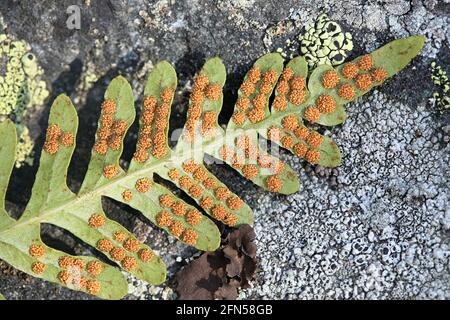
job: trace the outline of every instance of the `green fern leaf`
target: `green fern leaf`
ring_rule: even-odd
[[[14,124],[8,120],[0,124],[0,257],[16,268],[34,276],[108,299],[119,299],[127,293],[127,284],[119,269],[91,257],[74,257],[45,245],[40,238],[40,223],[50,223],[65,229],[101,252],[118,266],[147,282],[157,284],[165,281],[166,271],[164,263],[149,247],[141,243],[121,225],[107,218],[100,203],[103,195],[138,209],[149,220],[178,239],[201,250],[212,251],[220,245],[220,235],[215,223],[193,206],[185,202],[153,179],[155,174],[173,183],[202,208],[203,212],[231,227],[254,223],[251,209],[207,169],[202,161],[206,153],[227,163],[245,177],[267,190],[288,195],[299,190],[300,183],[293,169],[273,155],[258,137],[264,137],[312,163],[330,167],[340,165],[341,152],[333,140],[308,127],[309,122],[329,126],[343,123],[346,118],[344,104],[354,100],[404,68],[423,46],[423,37],[412,37],[394,41],[370,54],[339,67],[319,66],[310,75],[304,57],[293,58],[284,68],[281,56],[275,53],[267,54],[257,60],[246,76],[239,92],[232,119],[225,129],[218,124],[218,116],[222,108],[226,69],[219,57],[209,59],[196,77],[191,97],[186,124],[174,150],[168,146],[168,129],[170,110],[177,83],[176,72],[168,62],[159,62],[150,74],[145,87],[143,105],[139,120],[139,134],[135,153],[127,171],[119,166],[124,137],[135,118],[134,99],[130,85],[121,75],[112,80],[107,88],[88,170],[78,193],[71,192],[66,181],[68,168],[75,146],[79,118],[68,96],[60,95],[52,104],[46,138],[30,201],[19,220],[12,219],[5,210],[5,195],[13,166],[17,137]],[[268,103],[275,90],[273,104]]]

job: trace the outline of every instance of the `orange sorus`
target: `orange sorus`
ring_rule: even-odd
[[[213,206],[213,200],[209,197],[204,197],[200,202],[200,206],[204,209],[208,210],[209,209]]]
[[[324,88],[331,89],[336,87],[340,80],[338,73],[334,70],[329,70],[324,73],[322,77],[322,84]]]
[[[272,89],[272,84],[270,83],[264,83],[260,86],[259,91],[262,95],[263,94],[267,95],[271,93]]]
[[[191,94],[190,98],[193,104],[197,105],[201,105],[204,99],[204,93],[201,91],[195,88],[194,89]]]
[[[278,74],[277,73],[274,69],[269,69],[264,75],[264,83],[274,84],[277,79]]]
[[[246,97],[250,96],[254,93],[255,89],[255,85],[249,81],[244,81],[241,86],[240,88],[240,92],[241,90]]]
[[[163,143],[158,143],[160,144],[156,144],[152,151],[152,153],[153,157],[157,158],[161,158],[167,154],[167,149],[165,144]]]
[[[111,179],[116,176],[119,172],[119,170],[117,166],[115,165],[106,165],[103,170],[103,174],[107,179]]]
[[[292,90],[289,96],[289,100],[292,104],[297,105],[299,105],[305,101],[305,91],[296,89],[297,90]]]
[[[139,241],[133,238],[129,238],[123,243],[123,247],[127,250],[131,252],[137,252],[140,248],[141,245]]]
[[[183,170],[188,173],[193,173],[199,166],[197,162],[193,159],[189,159],[185,161],[184,161],[182,165]]]
[[[255,108],[249,112],[249,119],[252,123],[256,123],[261,121],[264,120],[265,116],[265,112],[263,109]]]
[[[292,137],[288,135],[284,136],[281,140],[282,146],[285,148],[289,149],[294,145],[294,141]]]
[[[152,258],[154,254],[153,253],[151,250],[144,248],[139,251],[138,254],[139,259],[143,261],[143,262],[147,262],[151,261]]]
[[[336,110],[336,103],[335,99],[332,96],[324,94],[322,95],[320,95],[316,101],[316,105],[320,112],[323,113],[330,113]]]
[[[200,198],[201,197],[203,193],[203,189],[199,186],[198,185],[194,185],[189,188],[189,193],[192,197],[196,198]]]
[[[203,124],[205,124],[212,127],[215,123],[217,119],[217,112],[213,111],[208,111],[203,114],[203,120],[202,118]]]
[[[311,106],[309,106],[305,111],[304,115],[306,120],[313,123],[318,121],[320,118],[320,112],[318,108]]]
[[[67,256],[61,256],[58,260],[58,264],[60,268],[65,269],[71,268],[74,264],[74,258],[66,255]]]
[[[229,212],[228,212],[226,216],[223,220],[224,223],[232,227],[236,225],[238,220],[237,216]]]
[[[32,244],[29,248],[29,250],[28,251],[31,256],[35,258],[40,258],[45,255],[45,250],[44,246],[37,244]]]
[[[359,71],[359,69],[357,65],[354,63],[351,62],[344,64],[342,68],[342,72],[343,76],[347,79],[352,79],[356,77]]]
[[[266,106],[266,100],[267,100],[265,95],[263,94],[257,94],[253,99],[253,106],[254,104],[255,108],[262,109]]]
[[[141,178],[137,180],[135,184],[135,188],[138,192],[143,193],[147,192],[150,190],[151,186],[151,180],[147,178]]]
[[[85,261],[79,258],[74,258],[73,263],[74,266],[77,267],[80,271],[84,269],[86,264]]]
[[[310,146],[314,148],[318,148],[322,143],[324,141],[324,137],[318,133],[313,131],[311,131],[306,139],[306,141]]]
[[[238,196],[234,195],[231,195],[226,201],[228,207],[234,210],[236,210],[240,209],[243,203],[243,202]]]
[[[116,151],[120,149],[122,145],[122,138],[120,136],[116,136],[114,135],[109,139],[109,143],[108,144],[111,149]]]
[[[110,114],[103,114],[100,119],[101,127],[106,128],[111,128],[114,122],[114,116]]]
[[[89,219],[88,222],[90,227],[94,228],[98,228],[104,225],[106,221],[105,217],[103,215],[99,214],[92,214]]]
[[[112,127],[115,134],[121,136],[125,133],[128,126],[128,124],[126,121],[122,120],[119,120],[114,122]]]
[[[96,260],[91,260],[87,265],[87,269],[86,267],[87,272],[93,276],[96,276],[100,275],[103,270],[103,264],[100,262]]]
[[[269,191],[275,192],[279,192],[282,188],[283,184],[280,178],[276,175],[271,175],[273,176],[269,176],[266,180],[267,187]]]
[[[198,168],[197,168],[193,174],[194,179],[201,182],[205,180],[208,176],[208,172],[204,168],[200,167]]]
[[[227,199],[230,194],[231,193],[229,189],[225,187],[219,187],[214,190],[215,195],[218,200],[223,200]]]
[[[184,231],[184,227],[182,223],[179,221],[173,221],[170,226],[169,229],[172,235],[176,236],[174,237],[179,237],[183,232]]]
[[[181,237],[182,241],[189,245],[194,245],[197,243],[198,235],[196,231],[192,229],[188,229],[184,231]]]
[[[299,125],[299,121],[297,117],[293,115],[284,116],[281,122],[284,129],[285,128],[287,130],[292,131],[296,129]]]
[[[342,98],[346,100],[352,100],[355,96],[356,93],[354,88],[352,84],[348,83],[341,86],[338,91],[338,95]]]
[[[100,251],[105,252],[110,252],[112,250],[113,246],[113,244],[107,239],[102,239],[97,242],[97,247]]]
[[[290,83],[292,91],[293,90],[302,90],[304,89],[306,85],[306,81],[304,77],[300,76],[295,76],[297,77],[293,77]]]
[[[175,202],[171,205],[171,209],[174,214],[178,216],[183,216],[186,212],[186,206],[184,203],[178,201],[176,202]]]
[[[126,251],[123,249],[118,247],[114,247],[110,252],[110,256],[111,256],[113,260],[117,261],[121,261],[125,258],[126,254]]]
[[[210,100],[217,101],[220,97],[222,92],[222,88],[220,84],[210,84],[206,89],[205,96]]]
[[[288,81],[284,80],[281,80],[278,85],[277,88],[277,93],[282,95],[286,95],[289,91],[289,85]]]
[[[287,101],[286,97],[282,95],[277,95],[279,96],[276,96],[272,104],[273,108],[278,111],[284,111],[287,107]]]
[[[99,140],[95,142],[94,147],[94,151],[99,154],[103,155],[106,154],[106,153],[108,149],[108,144],[106,140]]]
[[[305,158],[309,163],[315,164],[319,163],[320,159],[320,152],[316,150],[310,150],[306,153]]]
[[[120,231],[116,231],[115,233],[114,231],[113,237],[115,241],[122,242],[125,240],[126,235],[125,233]]]
[[[259,68],[257,67],[253,67],[253,68],[249,70],[247,77],[248,81],[249,81],[252,83],[256,83],[260,80],[261,76],[261,72]]]
[[[368,90],[372,85],[372,78],[370,74],[362,74],[358,75],[355,81],[356,83],[357,88],[363,91]]]
[[[270,155],[266,154],[259,154],[257,159],[259,166],[261,166],[263,168],[269,168],[271,165],[273,161],[272,157]]]
[[[141,116],[142,123],[145,125],[150,126],[154,118],[154,112],[153,110],[151,111],[144,110],[144,111]]]
[[[61,131],[60,127],[56,124],[52,124],[47,127],[46,135],[47,141],[55,141],[59,139],[61,135]]]
[[[176,181],[178,179],[179,175],[179,171],[177,169],[173,168],[169,170],[168,173],[169,178],[173,181]]]
[[[44,144],[44,149],[48,154],[53,155],[57,153],[59,149],[59,145],[57,141],[49,140],[51,141],[46,141]]]
[[[247,110],[250,106],[251,103],[249,98],[243,97],[239,97],[237,101],[236,105],[239,110],[243,111]]]
[[[32,263],[31,268],[32,272],[38,274],[43,274],[41,273],[45,272],[46,266],[44,263],[37,261]]]
[[[241,111],[237,111],[233,113],[232,118],[233,122],[237,125],[239,126],[243,124],[244,123],[246,119],[246,115],[245,112]]]
[[[143,103],[145,111],[150,111],[154,109],[156,107],[157,101],[156,97],[152,96],[146,96]]]
[[[163,194],[159,196],[159,201],[160,205],[164,206],[165,207],[169,207],[173,204],[175,200],[174,199],[171,195],[167,194]]]
[[[146,149],[142,148],[138,148],[134,154],[134,158],[137,162],[142,163],[148,160],[148,151]]]
[[[179,180],[180,187],[185,190],[189,189],[191,187],[193,183],[191,179],[188,176],[184,175],[185,176],[181,176]]]
[[[308,137],[309,133],[309,129],[306,127],[302,125],[300,125],[294,130],[294,134],[295,134],[297,138],[304,140]]]
[[[99,281],[95,280],[87,280],[86,285],[86,289],[89,293],[94,295],[99,293],[101,289],[101,285]]]
[[[244,165],[242,169],[243,174],[247,179],[251,179],[255,178],[258,174],[259,171],[257,166],[253,164],[246,164],[248,165]]]
[[[300,157],[304,157],[308,149],[306,145],[303,143],[298,143],[294,145],[293,149],[295,154]]]
[[[294,76],[294,72],[291,68],[287,67],[283,70],[282,75],[282,79],[286,81],[288,81]]]
[[[373,62],[372,58],[368,53],[360,58],[358,62],[358,66],[363,70],[368,71],[372,68],[373,64]]]
[[[195,209],[190,209],[186,215],[186,220],[189,224],[194,226],[198,224],[199,224],[202,219],[202,215],[199,211]]]
[[[388,76],[388,74],[386,70],[382,68],[376,68],[372,73],[372,77],[375,82],[381,82],[385,80]]]
[[[101,126],[98,131],[98,138],[101,140],[107,140],[111,135],[111,129],[109,127],[105,126]]]
[[[150,137],[146,135],[140,135],[137,142],[139,147],[148,150],[152,145],[152,141]]]
[[[194,85],[195,89],[200,90],[202,90],[206,88],[206,87],[209,83],[209,81],[207,76],[203,74],[198,74],[200,75],[197,75],[194,81]]]
[[[58,273],[58,280],[62,283],[66,285],[71,284],[69,283],[73,280],[73,276],[71,276],[69,272],[65,271],[62,271]]]
[[[108,114],[114,114],[116,111],[116,105],[115,101],[111,99],[106,99],[108,100],[103,101],[101,108],[102,108],[103,113]]]
[[[170,226],[173,220],[169,213],[167,211],[163,211],[159,213],[156,219],[158,226],[162,227],[166,227]]]
[[[228,212],[224,206],[219,204],[219,205],[214,206],[211,211],[214,218],[218,220],[223,220],[226,216]]]
[[[169,103],[171,100],[174,93],[174,89],[171,87],[167,87],[163,89],[161,93],[161,100],[165,103]]]
[[[214,178],[210,177],[209,177],[202,182],[204,187],[208,189],[213,189],[217,186],[217,182]]]

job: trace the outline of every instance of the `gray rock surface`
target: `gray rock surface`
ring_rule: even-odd
[[[281,47],[290,54],[296,47],[296,36],[323,11],[353,34],[355,46],[352,57],[373,49],[395,38],[421,33],[427,37],[426,47],[409,67],[380,88],[348,106],[348,121],[328,132],[340,146],[344,156],[342,166],[335,169],[313,168],[287,153],[282,156],[298,172],[303,183],[303,191],[288,197],[269,194],[247,182],[226,167],[214,166],[213,170],[255,209],[260,262],[257,278],[250,289],[241,292],[241,298],[300,298],[304,299],[363,298],[450,298],[450,236],[449,155],[450,123],[448,115],[438,115],[429,99],[434,89],[430,79],[430,64],[433,59],[447,67],[450,60],[449,41],[450,4],[448,0],[330,1],[266,1],[260,0],[128,1],[42,1],[30,4],[12,0],[0,2],[1,21],[8,32],[30,43],[45,72],[45,77],[53,96],[65,91],[74,100],[80,113],[82,137],[78,137],[78,147],[71,167],[70,184],[76,190],[86,169],[103,91],[110,79],[120,73],[131,81],[137,97],[142,94],[142,86],[147,72],[159,59],[166,59],[176,66],[179,78],[179,90],[172,113],[171,127],[176,129],[184,120],[192,77],[207,57],[218,55],[224,60],[229,76],[225,90],[225,109],[221,116],[224,121],[229,117],[239,84],[245,72],[258,56]],[[143,218],[123,206],[105,201],[105,208],[112,217],[118,219],[158,251],[169,266],[169,282],[163,286],[150,286],[131,278],[129,299],[174,299],[172,277],[193,255],[193,251],[146,224]],[[0,291],[9,299],[85,299],[92,298],[24,275],[0,264]],[[28,177],[37,171],[36,166],[14,172],[8,200],[9,209],[15,217],[24,206],[31,189]],[[42,230],[45,241],[60,248],[79,254],[92,254],[93,250],[62,230],[46,225]],[[78,2],[82,10],[81,31],[66,29],[66,7]],[[41,146],[49,108],[45,112],[32,115],[28,123],[36,140]],[[93,73],[99,79],[91,85],[87,80]],[[131,148],[124,154],[124,163],[131,158]]]

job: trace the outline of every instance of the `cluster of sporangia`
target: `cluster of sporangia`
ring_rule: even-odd
[[[322,77],[322,84],[324,88],[329,89],[337,88],[341,80],[339,76],[342,76],[348,80],[352,80],[353,83],[348,82],[340,86],[337,92],[340,97],[347,101],[353,100],[356,94],[355,85],[358,90],[367,91],[376,83],[381,83],[387,78],[388,74],[383,68],[374,68],[372,58],[370,54],[368,54],[361,57],[357,63],[350,62],[343,65],[341,71],[342,74],[340,75],[334,70],[326,71]],[[324,114],[334,112],[336,108],[336,100],[330,95],[325,94],[318,97],[315,106],[309,106],[304,113],[305,119],[313,123],[318,121],[321,114]]]
[[[215,111],[203,111],[202,105],[206,98],[212,101],[216,101],[221,97],[222,89],[219,84],[209,84],[209,80],[207,76],[202,73],[195,78],[193,90],[190,97],[191,105],[190,103],[186,124],[186,131],[184,136],[187,140],[193,142],[198,124],[201,120],[200,132],[201,136],[205,138],[213,136],[215,132],[214,131],[218,115]]]
[[[82,259],[64,255],[59,258],[58,264],[61,269],[57,276],[59,281],[66,286],[71,286],[79,290],[84,290],[91,294],[96,294],[100,292],[101,288],[101,283],[95,279],[102,273],[104,267],[101,262],[94,260],[87,262]],[[114,243],[107,239],[102,239],[97,242],[97,248],[109,256],[113,260],[119,262],[124,269],[128,271],[133,271],[137,266],[136,258],[132,255],[136,255],[140,260],[147,263],[150,262],[154,254],[151,250],[142,247],[141,243],[136,239],[126,236],[122,231],[116,231],[113,235]],[[38,259],[45,257],[45,247],[40,244],[32,244],[29,248],[29,254],[38,261],[33,262],[31,268],[34,273],[39,274],[45,273],[46,265]],[[92,214],[87,222],[89,226],[96,229],[101,228],[105,223],[105,217],[101,214]]]
[[[134,155],[134,159],[139,162],[142,163],[148,160],[149,150],[154,158],[162,158],[167,154],[168,150],[166,139],[166,130],[168,123],[167,119],[169,115],[171,98],[172,98],[174,90],[173,88],[165,88],[161,93],[161,99],[162,103],[158,105],[156,97],[149,96],[144,99],[144,103],[141,118],[142,125],[139,134],[137,145],[137,149]]]
[[[74,142],[74,137],[72,133],[68,132],[62,132],[61,128],[55,124],[51,124],[47,129],[46,140],[44,144],[44,150],[48,153],[52,155],[56,153],[59,149],[61,145],[68,147],[72,146]]]

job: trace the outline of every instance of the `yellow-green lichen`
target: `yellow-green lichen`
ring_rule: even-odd
[[[438,108],[441,113],[450,108],[449,81],[448,76],[446,71],[442,69],[443,68],[435,63],[437,62],[432,62],[431,67],[432,67],[431,78],[434,84],[438,87],[438,91],[433,93],[433,97],[435,104]]]
[[[0,122],[7,117],[14,121],[18,129],[18,133],[19,143],[17,153],[16,166],[19,167],[23,164],[31,161],[31,153],[33,144],[29,136],[28,130],[23,122],[24,117],[30,108],[42,106],[49,93],[46,88],[46,83],[40,79],[43,71],[39,66],[36,58],[30,51],[30,49],[24,41],[16,40],[5,34],[0,34]]]
[[[353,48],[352,35],[347,32],[344,33],[339,25],[335,22],[329,19],[326,14],[323,14],[318,17],[313,26],[312,26],[299,38],[300,42],[300,52],[304,56],[308,63],[309,67],[315,67],[322,64],[334,65],[338,65],[344,62],[349,53]]]

